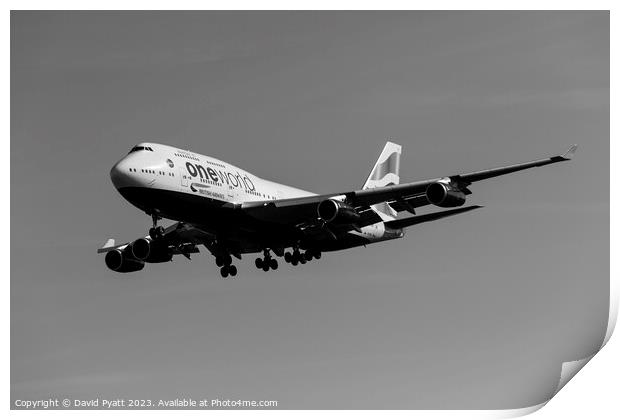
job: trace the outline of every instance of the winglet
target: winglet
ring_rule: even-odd
[[[102,247],[97,250],[98,253],[103,253],[115,248],[116,247],[114,238],[113,240],[112,238],[108,239]]]
[[[565,160],[570,160],[573,158],[578,147],[578,146],[579,145],[575,144],[572,146],[562,155],[560,156]]]

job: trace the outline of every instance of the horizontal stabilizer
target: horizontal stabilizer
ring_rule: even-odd
[[[389,221],[384,223],[385,227],[393,229],[400,229],[418,224],[440,219],[443,218],[462,213],[477,209],[483,206],[474,205],[474,206],[465,207],[427,214],[410,217],[396,220]]]
[[[111,238],[109,239],[108,239],[102,247],[97,250],[98,253],[103,253],[116,248],[115,240]]]

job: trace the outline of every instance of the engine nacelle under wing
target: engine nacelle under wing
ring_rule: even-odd
[[[361,216],[357,213],[353,207],[341,201],[333,199],[328,199],[320,202],[317,207],[317,213],[319,218],[324,221],[330,223],[340,223],[345,224],[350,223],[354,223],[360,220]]]
[[[111,250],[106,253],[105,260],[106,265],[110,270],[123,273],[138,271],[144,269],[145,263],[134,258],[129,245],[124,250],[116,249]]]
[[[426,190],[426,197],[430,203],[439,207],[458,207],[463,205],[466,201],[466,194],[460,190],[447,183],[441,182],[436,182],[429,185]]]
[[[160,240],[153,241],[153,240],[146,238],[139,238],[131,244],[131,251],[136,260],[151,263],[158,263],[171,261],[173,255],[166,243]]]

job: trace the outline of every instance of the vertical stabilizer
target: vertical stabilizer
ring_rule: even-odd
[[[400,159],[402,151],[402,146],[388,141],[385,146],[362,188],[367,189],[399,184],[400,179],[399,175]],[[381,203],[370,206],[384,221],[396,219],[397,212],[390,207],[387,203]]]

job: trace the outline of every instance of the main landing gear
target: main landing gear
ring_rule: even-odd
[[[161,218],[160,216],[159,216],[154,212],[151,214],[153,223],[153,227],[149,229],[149,234],[153,240],[156,239],[163,237],[164,233],[164,228],[161,226],[157,226],[157,221],[162,219]]]
[[[228,255],[216,256],[216,264],[220,269],[221,276],[225,278],[229,275],[232,277],[236,276],[237,272],[236,266],[232,264],[232,259],[231,255],[227,254]]]
[[[264,259],[258,258],[255,260],[255,264],[258,269],[261,269],[266,272],[270,269],[275,270],[278,268],[278,264],[277,260],[273,259],[270,254],[270,250],[266,249],[262,252],[264,252]]]
[[[304,264],[309,261],[313,259],[317,259],[317,260],[321,258],[321,252],[314,250],[307,250],[304,252],[300,252],[299,248],[294,248],[294,252],[287,252],[283,255],[286,262],[291,264],[296,267],[299,263]]]

